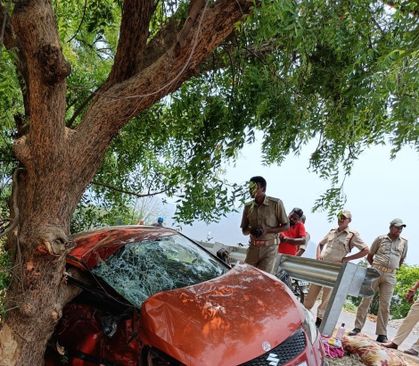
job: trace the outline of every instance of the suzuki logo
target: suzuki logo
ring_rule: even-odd
[[[267,362],[268,361],[270,366],[277,366],[279,364],[280,360],[280,359],[276,354],[272,353],[270,353],[267,358]]]

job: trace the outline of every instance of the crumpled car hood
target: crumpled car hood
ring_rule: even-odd
[[[289,337],[300,327],[304,316],[301,306],[283,283],[272,276],[249,265],[237,265],[226,274],[216,279],[185,288],[159,293],[149,298],[142,306],[140,324],[142,341],[147,344],[164,352],[186,365],[238,365],[263,354]]]

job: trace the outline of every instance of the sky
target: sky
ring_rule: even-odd
[[[418,217],[419,203],[419,155],[413,148],[407,147],[402,149],[394,160],[390,160],[390,146],[377,146],[362,153],[354,164],[351,176],[346,179],[344,190],[347,197],[345,208],[351,211],[353,216],[350,227],[359,232],[362,239],[370,246],[377,236],[388,233],[389,223],[393,218],[401,218],[407,226],[401,235],[408,240],[409,247],[406,263],[419,265],[419,221]],[[306,230],[310,233],[312,241],[308,256],[312,255],[317,244],[329,230],[337,226],[337,221],[328,222],[327,212],[312,213],[312,208],[316,199],[329,188],[329,183],[308,170],[309,155],[314,151],[314,144],[307,145],[299,156],[289,156],[281,166],[263,166],[259,137],[254,144],[245,146],[235,164],[226,167],[226,177],[230,182],[245,183],[251,176],[262,175],[267,181],[267,195],[279,198],[283,201],[287,213],[294,207],[302,208],[307,217]],[[240,227],[242,207],[239,207],[239,213],[233,213],[219,222],[207,225],[202,222],[196,222],[191,226],[182,226],[182,233],[196,240],[206,240],[209,232],[215,241],[230,245],[248,242],[248,237],[242,235]]]

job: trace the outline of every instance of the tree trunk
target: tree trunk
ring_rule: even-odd
[[[70,180],[62,174],[58,174],[52,169],[50,174],[36,179],[26,172],[20,174],[17,192],[16,196],[19,209],[19,225],[9,238],[9,247],[14,255],[15,263],[12,273],[12,281],[6,301],[7,316],[0,331],[0,366],[23,365],[42,365],[47,342],[53,332],[56,322],[60,319],[63,307],[68,300],[77,293],[76,289],[66,286],[64,273],[65,269],[65,256],[73,244],[67,239],[70,217],[73,207],[62,208],[70,202],[77,202],[78,198],[67,196],[70,188],[64,189],[65,183]],[[37,199],[40,193],[42,199]],[[39,185],[45,186],[43,190]],[[44,191],[47,195],[42,197]],[[67,169],[63,169],[64,175]]]
[[[52,261],[44,255],[32,256],[28,255],[27,251],[23,251],[20,265],[15,266],[13,273],[14,281],[8,292],[13,295],[8,297],[7,305],[11,307],[0,333],[0,353],[2,357],[0,361],[0,366],[23,365],[42,365],[47,342],[53,332],[55,324],[59,319],[66,301],[63,291],[65,287],[63,276],[65,262],[63,255]],[[28,244],[22,241],[22,244]]]

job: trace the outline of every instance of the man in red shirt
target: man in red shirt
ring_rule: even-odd
[[[289,217],[290,227],[288,230],[279,233],[279,238],[280,242],[278,248],[278,252],[281,254],[296,255],[299,249],[299,246],[305,244],[306,240],[306,233],[304,225],[300,218],[303,216],[303,211],[299,208],[294,208],[289,214],[288,219]]]

